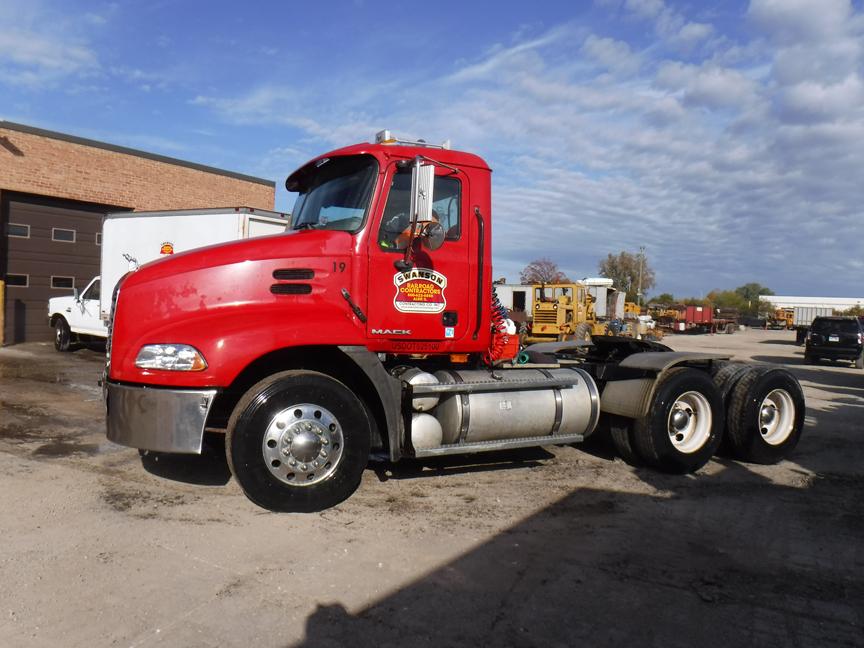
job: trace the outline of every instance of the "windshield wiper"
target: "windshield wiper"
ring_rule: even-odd
[[[305,222],[297,225],[292,229],[298,230],[309,229],[315,229],[321,224],[313,222]]]

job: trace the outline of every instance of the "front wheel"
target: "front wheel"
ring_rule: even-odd
[[[64,352],[69,351],[71,344],[71,330],[65,318],[59,317],[55,324],[54,346],[56,351]]]
[[[727,416],[727,437],[735,456],[746,461],[763,464],[774,464],[789,455],[798,443],[804,423],[805,404],[802,390],[797,380],[787,370],[777,367],[754,367],[735,385],[729,400]]]
[[[342,502],[356,490],[367,462],[370,448],[370,423],[362,403],[344,384],[329,376],[312,371],[289,371],[276,374],[254,385],[239,401],[229,421],[226,439],[226,453],[231,471],[248,498],[261,507],[278,512],[310,512],[323,510]]]
[[[721,395],[710,376],[705,372],[690,368],[680,367],[669,370],[658,379],[653,400],[646,415],[635,422],[632,439],[638,454],[649,464],[665,472],[676,473],[694,472],[705,465],[716,451],[721,441],[724,427],[724,413]]]
[[[581,341],[592,342],[592,328],[590,323],[586,322],[581,322],[576,328],[574,334],[575,339]]]

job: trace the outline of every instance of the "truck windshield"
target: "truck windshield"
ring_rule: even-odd
[[[293,209],[293,229],[304,229],[308,228],[349,231],[357,231],[362,225],[367,212],[378,167],[376,160],[370,156],[362,155],[322,159],[310,166],[300,177],[301,188]]]

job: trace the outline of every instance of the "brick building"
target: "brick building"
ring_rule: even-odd
[[[5,282],[5,304],[0,304],[3,340],[7,344],[25,341],[50,340],[53,334],[47,323],[47,301],[51,297],[70,293],[73,288],[82,289],[99,271],[102,215],[109,211],[190,209],[240,206],[272,210],[275,202],[275,182],[154,154],[0,120],[0,276]]]

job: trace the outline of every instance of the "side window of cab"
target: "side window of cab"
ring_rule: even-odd
[[[379,246],[385,250],[403,251],[410,239],[410,209],[411,175],[410,169],[404,170],[400,169],[392,178],[378,236]],[[461,236],[461,183],[458,178],[450,176],[436,176],[434,188],[432,216],[443,226],[446,234],[445,240],[458,240]]]
[[[100,281],[98,280],[93,282],[89,288],[82,296],[82,300],[100,300]]]

